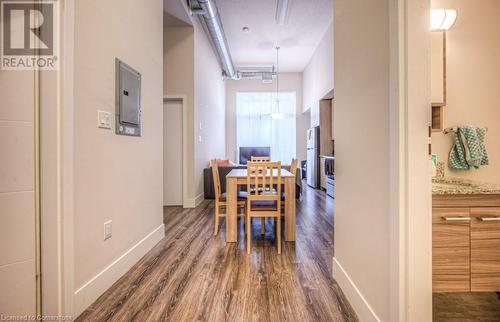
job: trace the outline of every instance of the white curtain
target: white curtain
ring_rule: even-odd
[[[292,158],[296,157],[296,92],[279,92],[279,105],[276,99],[276,93],[272,92],[238,92],[236,97],[237,101],[236,107],[237,119],[237,143],[238,147],[252,147],[271,146],[271,157],[273,161],[282,161],[283,164],[290,164]],[[282,119],[274,119],[271,115],[275,113],[285,114]]]

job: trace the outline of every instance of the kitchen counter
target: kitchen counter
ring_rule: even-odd
[[[486,194],[500,194],[500,184],[486,183],[463,179],[457,178],[446,177],[444,178],[432,178],[432,191],[433,195],[479,195]]]

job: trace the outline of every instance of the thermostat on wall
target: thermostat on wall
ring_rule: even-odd
[[[141,74],[117,58],[115,59],[116,77],[116,98],[116,134],[131,136],[141,136],[142,133],[141,128]]]

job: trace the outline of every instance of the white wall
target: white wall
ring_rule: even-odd
[[[0,313],[7,315],[14,315],[35,314],[35,183],[35,156],[34,152],[35,142],[35,125],[34,112],[35,108],[34,93],[34,71],[10,71],[0,70],[0,152],[0,207],[0,271]]]
[[[500,11],[500,2],[495,0],[483,0],[479,3],[467,0],[432,0],[432,6],[436,8],[452,8],[457,10],[458,16],[455,25],[446,33],[447,105],[444,109],[443,127],[453,127],[464,124],[488,127],[486,142],[491,164],[478,170],[464,171],[450,170],[446,165],[445,170],[447,176],[460,177],[487,182],[500,183],[500,110],[498,106],[500,101],[500,59],[500,40],[498,36],[500,29],[500,21],[497,16]],[[438,154],[440,160],[448,164],[448,156],[454,140],[454,134],[446,135],[442,133],[433,133],[433,152]]]
[[[225,97],[226,85],[222,78],[222,70],[217,58],[207,36],[198,20],[193,19],[194,33],[194,75],[195,103],[194,107],[195,111],[195,166],[194,171],[195,196],[198,201],[201,199],[204,191],[203,176],[203,169],[210,165],[210,160],[214,158],[223,158],[225,155],[225,118],[226,102]]]
[[[378,317],[384,321],[389,321],[389,223],[389,60],[389,18],[387,1],[369,1],[337,0],[335,4],[334,28],[335,32],[335,103],[334,118],[336,159],[335,164],[336,193],[335,226],[335,259],[359,290]],[[334,276],[344,290],[348,288],[342,284],[342,272],[334,267]],[[350,298],[359,315],[361,310]],[[370,25],[370,32],[364,27]],[[361,320],[367,316],[360,315]]]
[[[236,92],[269,91],[274,92],[276,89],[276,83],[268,84],[258,80],[241,80],[237,81],[231,80],[227,81],[226,94],[226,156],[230,159],[236,162],[238,161],[236,118]],[[302,109],[302,73],[280,73],[280,91],[291,91],[296,92],[296,107],[297,111],[296,132],[296,152],[298,160],[307,160],[306,141],[306,133],[310,123],[310,112],[301,113]]]
[[[75,302],[75,315],[79,313],[102,293],[160,239],[164,236],[162,203],[163,199],[162,165],[163,109],[163,3],[159,0],[136,1],[130,0],[112,0],[108,1],[89,0],[75,2],[75,44],[74,93],[75,97],[74,120],[74,212]],[[137,70],[142,74],[142,111],[143,137],[118,136],[113,132],[116,125],[113,118],[111,131],[97,128],[96,120],[97,110],[105,110],[115,115],[115,57],[119,58]],[[103,241],[103,222],[113,219],[113,238]]]
[[[426,133],[430,119],[430,59],[429,2],[425,0],[382,1],[378,0],[336,0],[334,9],[335,69],[335,115],[334,119],[336,152],[336,188],[334,276],[362,321],[428,321],[432,320],[430,187],[428,173],[428,153],[426,149]]]
[[[194,104],[195,100],[194,77],[195,64],[194,63],[194,30],[191,25],[190,27],[168,27],[164,29],[164,80],[163,91],[164,95],[185,95],[187,100],[185,103],[187,111],[187,159],[183,161],[183,165],[186,169],[187,182],[186,187],[187,197],[193,204],[196,194],[194,182],[195,152],[194,117]]]
[[[225,158],[225,83],[222,78],[222,70],[208,39],[198,19],[196,17],[191,20],[192,26],[186,27],[169,27],[165,28],[164,58],[165,62],[164,75],[164,95],[187,95],[187,108],[188,156],[184,163],[187,168],[187,192],[188,204],[194,205],[203,200],[203,168],[208,167],[211,158]]]
[[[306,67],[303,73],[303,111],[311,110],[311,127],[319,125],[319,101],[325,97],[334,87],[333,77],[334,71],[333,55],[334,57],[333,33],[333,22],[326,32],[314,53],[309,63]]]

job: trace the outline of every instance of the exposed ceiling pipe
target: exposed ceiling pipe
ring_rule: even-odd
[[[227,42],[217,8],[213,0],[189,0],[189,6],[192,14],[202,17],[207,28],[208,33],[211,38],[220,61],[222,65],[224,76],[230,79],[238,79],[239,77],[238,73],[235,68],[230,54]]]
[[[289,7],[289,0],[277,0],[277,2],[276,15],[275,20],[278,25],[284,25],[286,21],[288,15]]]

